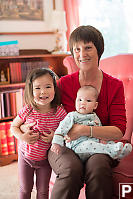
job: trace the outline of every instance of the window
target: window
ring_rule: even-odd
[[[103,58],[123,53],[133,53],[133,22],[132,24],[133,14],[132,10],[133,6],[133,1],[131,0],[92,0],[79,0],[80,4],[79,7],[79,11],[80,25],[91,25],[95,27],[100,30],[103,35],[105,44],[105,49],[102,58]]]

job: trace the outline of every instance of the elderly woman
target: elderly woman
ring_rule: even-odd
[[[94,126],[92,134],[94,138],[98,138],[104,140],[120,140],[125,132],[126,126],[126,119],[125,108],[124,91],[122,82],[119,80],[110,76],[99,69],[99,61],[104,50],[104,42],[102,34],[95,28],[91,26],[80,26],[71,33],[69,42],[70,50],[74,58],[76,63],[79,68],[78,72],[63,77],[59,80],[58,84],[61,94],[61,100],[63,105],[67,112],[74,111],[75,109],[75,101],[77,92],[80,87],[86,85],[91,85],[97,88],[99,93],[98,100],[98,106],[95,112],[99,117],[101,121],[103,126]],[[59,155],[51,151],[50,150],[48,156],[50,164],[57,176],[52,192],[51,199],[78,199],[79,194],[82,187],[85,182],[86,185],[86,199],[112,199],[112,167],[114,167],[116,162],[107,155],[103,154],[94,154],[83,164],[73,151],[65,147],[64,147]],[[82,125],[75,124],[68,134],[70,136],[66,138],[70,141],[78,138],[81,136],[90,136],[90,127]]]
[[[120,140],[124,134],[126,127],[126,123],[125,102],[123,85],[121,81],[105,73],[99,69],[99,61],[104,50],[104,42],[102,34],[95,28],[89,25],[87,26],[81,26],[75,29],[71,34],[69,43],[71,52],[79,69],[79,71],[69,75],[60,78],[58,82],[58,86],[60,90],[62,103],[67,112],[75,111],[75,101],[78,89],[82,86],[87,85],[93,85],[98,91],[98,106],[95,111],[102,123],[102,126],[94,126],[91,131],[89,126],[79,124],[75,124],[69,132],[66,141],[74,140],[82,136],[92,136],[99,139],[106,140]],[[78,199],[80,190],[85,182],[86,186],[86,199],[112,199],[112,168],[116,165],[116,161],[107,155],[105,154],[95,154],[89,157],[85,163],[82,163],[78,157],[72,150],[62,146],[61,151],[58,155],[50,150],[48,156],[49,163],[54,171],[57,175],[55,183],[51,195],[51,199]],[[27,127],[23,131],[27,132],[31,125],[29,127],[25,125]],[[31,130],[29,130],[30,135]]]

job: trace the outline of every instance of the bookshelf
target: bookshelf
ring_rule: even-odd
[[[48,62],[48,63],[53,71],[60,77],[66,75],[67,73],[67,69],[63,64],[63,59],[69,54],[52,54],[47,51],[44,52],[44,50],[36,50],[30,49],[32,50],[20,50],[19,56],[6,56],[0,57],[0,70],[2,70],[4,66],[10,69],[10,64],[13,63],[32,62],[41,61]],[[23,82],[14,83],[10,83],[11,78],[11,74],[9,69],[9,74],[7,74],[8,78],[8,81],[6,82],[0,83],[0,96],[1,94],[1,93],[10,92],[16,91],[14,90],[24,89],[25,85],[25,83]],[[0,166],[3,166],[10,163],[15,160],[17,160],[17,152],[16,150],[14,154],[4,154],[4,156],[2,152],[3,148],[1,147],[6,146],[1,142],[3,142],[2,137],[2,131],[4,136],[4,130],[2,129],[0,129]],[[9,124],[7,123],[13,120],[12,119],[16,116],[14,115],[12,115],[10,116],[1,117],[0,119],[0,123],[1,127],[3,123],[3,125]],[[15,148],[16,146],[16,142],[18,141],[15,141]],[[15,70],[15,64],[14,66],[14,72]],[[6,132],[7,128],[5,131]]]
[[[24,55],[14,56],[12,56],[0,57],[0,65],[3,64],[7,64],[15,62],[32,61],[47,61],[50,65],[51,66],[53,67],[53,71],[60,77],[61,76],[63,76],[67,74],[67,69],[63,64],[63,59],[67,56],[69,55],[67,54],[39,54],[29,55],[31,54],[26,55],[22,54]]]

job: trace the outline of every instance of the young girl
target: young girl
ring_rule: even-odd
[[[50,70],[45,68],[36,69],[31,72],[27,77],[24,96],[26,105],[20,110],[17,116],[12,123],[11,127],[11,131],[16,138],[20,141],[19,144],[18,163],[20,186],[20,192],[19,199],[30,199],[32,190],[34,183],[34,172],[36,175],[36,179],[37,199],[48,199],[49,191],[49,182],[51,174],[51,168],[48,162],[47,157],[47,152],[50,147],[53,136],[53,132],[55,131],[59,124],[64,118],[66,114],[65,110],[60,106],[60,102],[58,90],[56,83],[56,77],[54,73]],[[31,134],[27,130],[27,133],[21,133],[20,126],[24,123],[35,123],[31,130]]]

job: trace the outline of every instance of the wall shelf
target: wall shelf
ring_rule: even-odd
[[[46,32],[0,32],[0,35],[47,35],[45,34],[49,35],[54,34],[56,33],[53,31],[48,31]]]

